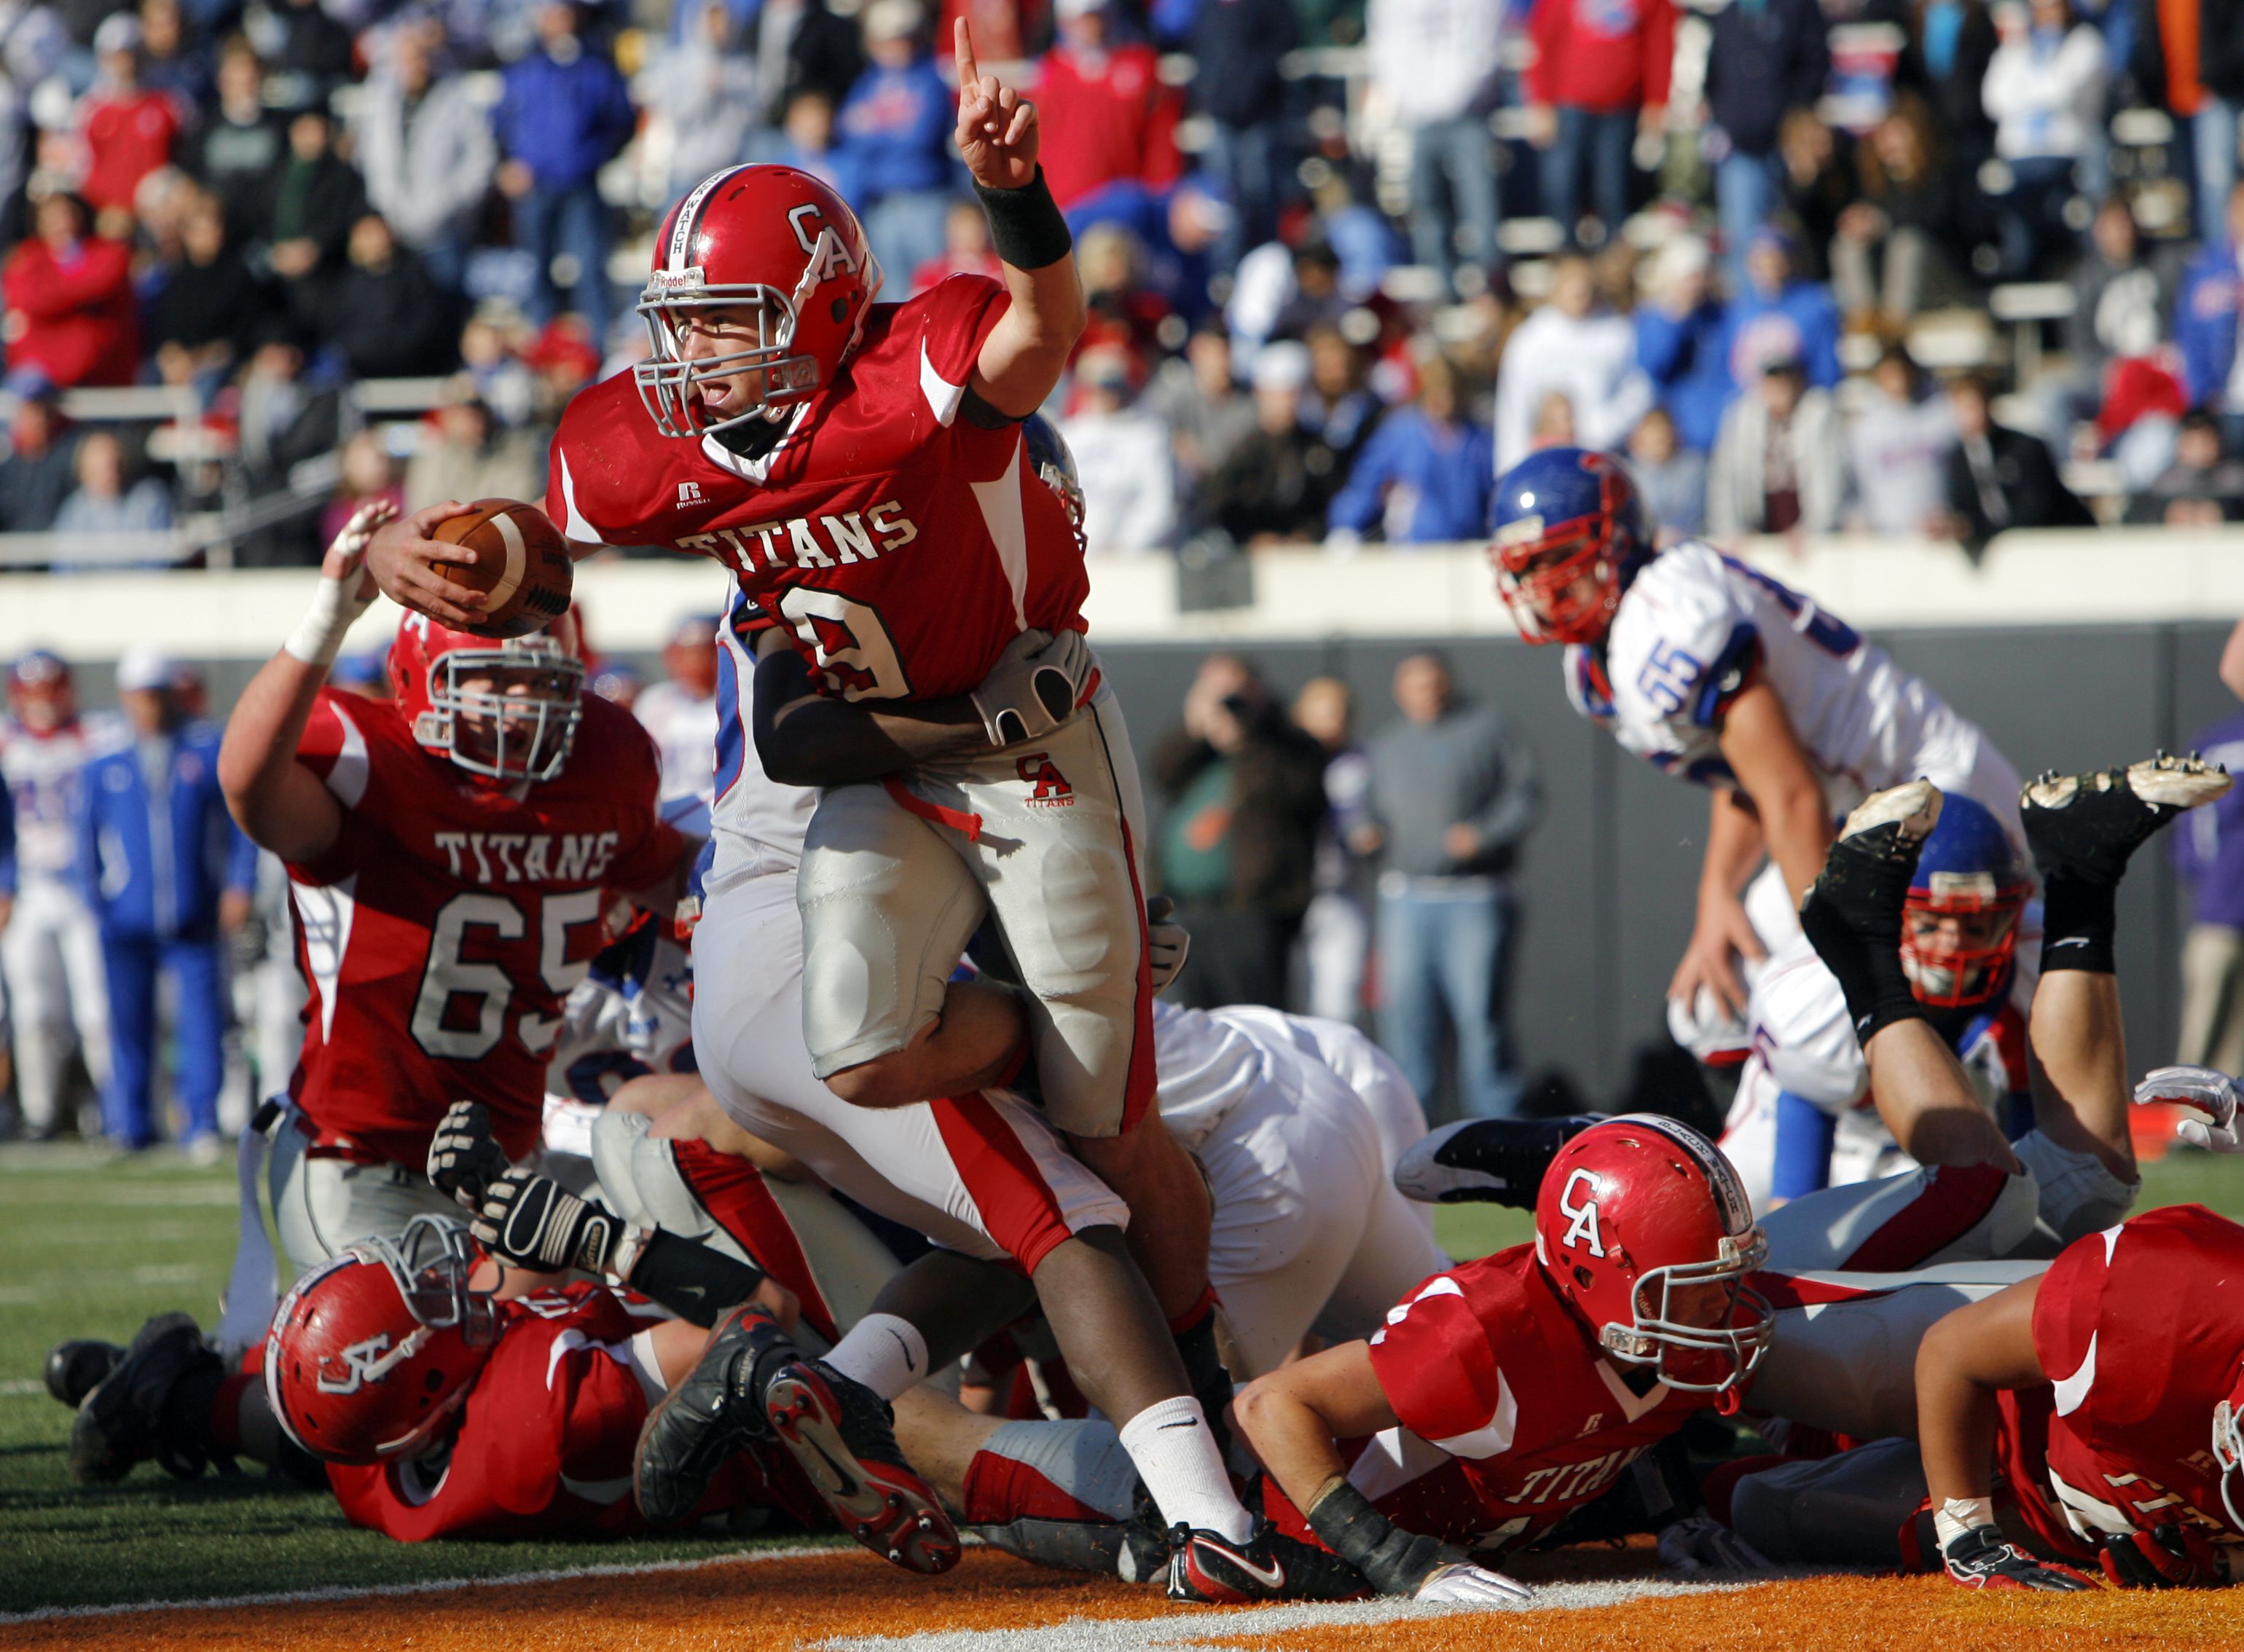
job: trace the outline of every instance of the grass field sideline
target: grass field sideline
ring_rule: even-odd
[[[176,1482],[147,1466],[118,1486],[90,1491],[70,1485],[64,1468],[70,1415],[46,1395],[39,1373],[45,1350],[64,1338],[91,1335],[125,1341],[149,1314],[186,1307],[210,1324],[231,1258],[236,1224],[232,1168],[191,1169],[167,1152],[105,1164],[80,1149],[0,1148],[0,1251],[11,1264],[0,1283],[0,1615],[52,1607],[220,1597],[292,1589],[497,1576],[585,1566],[704,1559],[740,1547],[740,1538],[712,1527],[706,1534],[626,1542],[399,1545],[348,1527],[327,1496],[271,1487],[259,1476]],[[2193,1156],[2148,1167],[2144,1205],[2195,1201],[2244,1217],[2244,1165]],[[1437,1233],[1454,1255],[1474,1256],[1528,1237],[1524,1215],[1492,1207],[1463,1205],[1437,1211]]]

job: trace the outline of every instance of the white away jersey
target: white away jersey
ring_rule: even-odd
[[[14,812],[19,875],[24,881],[67,880],[72,873],[78,850],[72,820],[79,774],[89,758],[109,750],[126,737],[120,720],[83,716],[45,735],[34,734],[12,718],[0,718],[0,768]]]
[[[1612,728],[1623,747],[1679,778],[1713,786],[1735,785],[1717,739],[1720,717],[1732,699],[1756,680],[1770,683],[1825,779],[1826,800],[1835,815],[1842,814],[1869,793],[1926,773],[1936,779],[1969,774],[1979,735],[1929,688],[1813,601],[1700,541],[1686,541],[1653,559],[1626,591],[1603,650],[1572,644],[1567,650],[1565,685],[1578,711]]]
[[[755,657],[752,639],[765,624],[760,608],[745,592],[736,591],[720,626],[714,776],[710,823],[713,857],[704,887],[710,895],[742,877],[783,872],[791,877],[801,862],[807,830],[819,795],[814,788],[783,786],[771,779],[761,767],[749,724]]]
[[[719,716],[716,698],[697,698],[676,683],[666,681],[650,685],[635,701],[632,711],[656,745],[661,765],[661,799],[666,804],[676,799],[695,797],[706,803],[710,801]]]

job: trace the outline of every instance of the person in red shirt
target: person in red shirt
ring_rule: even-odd
[[[1149,45],[1111,44],[1108,0],[1057,0],[1060,38],[1041,62],[1038,90],[1045,114],[1044,159],[1053,197],[1065,210],[1076,211],[1109,184],[1134,184],[1158,192],[1177,182],[1184,170],[1174,134],[1183,105],[1180,92],[1160,82],[1158,55]]]
[[[34,235],[17,244],[0,270],[0,295],[4,295],[5,313],[0,322],[10,372],[34,368],[57,388],[130,384],[139,366],[139,326],[132,293],[130,248],[123,242],[88,234],[89,214],[83,200],[58,192],[37,204]]]
[[[1581,181],[1585,166],[1590,177],[1589,204],[1610,239],[1627,216],[1632,152],[1639,132],[1655,136],[1663,129],[1673,57],[1676,11],[1673,0],[1536,0],[1528,24],[1536,52],[1524,76],[1533,139],[1542,148],[1541,179],[1544,212],[1561,224],[1570,243],[1577,241],[1582,205]]]
[[[128,12],[106,17],[97,31],[94,44],[100,75],[80,105],[80,138],[87,155],[82,192],[97,212],[132,212],[138,185],[151,172],[167,164],[180,128],[180,111],[171,96],[140,84],[138,56],[141,43],[140,24]]]

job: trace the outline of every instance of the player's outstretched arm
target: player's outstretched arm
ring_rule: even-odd
[[[955,51],[960,91],[956,140],[989,219],[1011,305],[983,342],[969,388],[982,400],[1009,418],[1024,418],[1037,410],[1056,386],[1087,320],[1087,307],[1072,254],[1071,234],[1037,165],[1041,140],[1036,106],[978,69],[965,18],[955,24]]]
[[[356,511],[328,549],[312,605],[291,637],[251,681],[227,721],[218,764],[219,779],[230,810],[247,837],[287,860],[301,861],[314,858],[333,845],[341,824],[341,806],[317,775],[294,760],[312,706],[350,626],[371,603],[376,591],[365,566],[369,541],[394,513],[387,503],[375,503]]]
[[[1711,795],[1707,843],[1703,859],[1693,933],[1667,988],[1667,997],[1686,1005],[1696,1005],[1700,990],[1710,991],[1726,1011],[1742,1019],[1748,996],[1735,961],[1741,956],[1757,961],[1767,955],[1743,907],[1740,893],[1762,858],[1763,839],[1749,799],[1727,791],[1715,790]]]

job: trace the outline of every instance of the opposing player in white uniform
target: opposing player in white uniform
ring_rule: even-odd
[[[680,620],[661,651],[664,679],[640,691],[630,707],[655,742],[661,762],[663,802],[682,797],[697,797],[706,804],[712,792],[711,763],[718,718],[716,701],[716,633],[720,620],[715,614],[695,614]]]
[[[108,1057],[107,1001],[98,929],[74,883],[76,843],[71,821],[79,772],[89,753],[122,733],[77,712],[69,665],[51,651],[34,649],[13,661],[8,673],[9,716],[0,722],[0,770],[15,812],[18,885],[9,919],[0,932],[0,970],[4,968],[18,1096],[27,1133],[42,1137],[57,1130],[64,1078],[73,1048],[80,1053],[97,1089],[105,1081]]]

